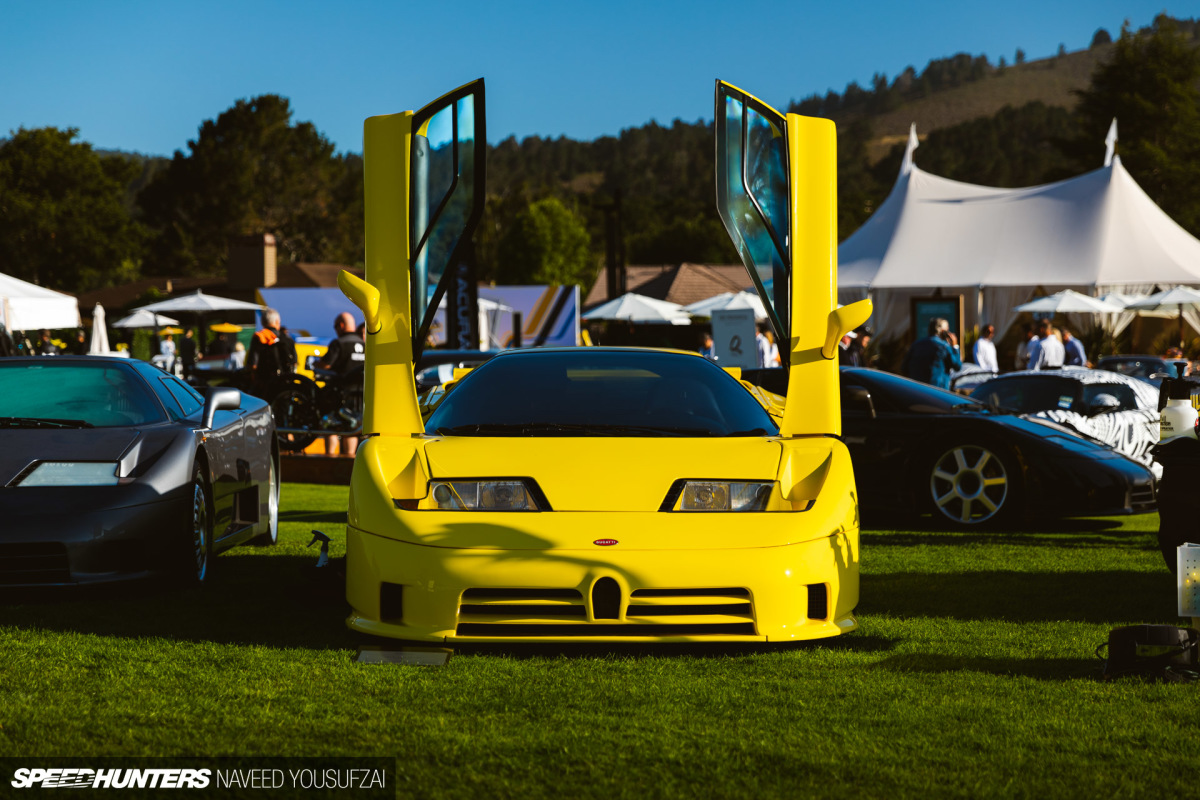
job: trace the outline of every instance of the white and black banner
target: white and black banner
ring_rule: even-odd
[[[122,757],[38,758],[8,757],[0,760],[0,797],[19,797],[49,789],[72,789],[71,797],[89,792],[112,793],[135,797],[159,797],[176,792],[186,796],[209,798],[255,797],[266,798],[329,796],[364,798],[396,798],[395,759],[342,757],[316,758],[129,758]]]

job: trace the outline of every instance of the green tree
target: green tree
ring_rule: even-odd
[[[1089,88],[1079,93],[1079,135],[1065,147],[1080,168],[1094,169],[1100,165],[1105,134],[1113,118],[1118,119],[1121,161],[1151,198],[1168,214],[1193,234],[1200,235],[1200,196],[1196,194],[1200,173],[1200,50],[1191,45],[1169,18],[1159,16],[1151,30],[1133,35],[1126,24],[1114,47],[1111,60],[1096,68]]]
[[[335,156],[333,144],[309,122],[293,123],[289,100],[274,94],[237,102],[215,120],[204,121],[195,140],[189,142],[190,154],[177,151],[171,162],[140,194],[138,200],[146,222],[155,233],[151,271],[161,274],[214,274],[225,268],[229,239],[244,234],[273,233],[283,261],[351,260],[356,252],[351,237],[361,232],[361,159]]]
[[[590,252],[590,237],[586,227],[578,216],[554,196],[534,202],[516,216],[512,224],[501,236],[498,244],[496,280],[510,284],[550,284],[590,286],[597,272],[595,260]]]
[[[122,205],[126,185],[138,175],[141,168],[122,158],[101,158],[88,143],[75,141],[78,130],[46,128],[18,131],[0,147],[0,262],[5,272],[40,285],[69,292],[80,292],[135,280],[143,244],[143,232]]]

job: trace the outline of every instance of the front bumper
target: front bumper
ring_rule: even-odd
[[[63,503],[47,502],[40,508],[22,498],[20,503],[0,503],[0,588],[101,583],[142,578],[169,567],[174,536],[183,529],[190,513],[188,500],[180,496],[135,505],[89,510],[62,510]]]
[[[809,541],[779,546],[718,549],[640,549],[591,545],[620,531],[645,529],[664,515],[637,513],[552,512],[555,529],[572,531],[584,546],[522,549],[432,546],[401,541],[349,526],[347,530],[347,597],[353,610],[347,621],[350,628],[373,635],[419,641],[456,643],[622,641],[685,642],[717,641],[776,642],[829,637],[857,629],[859,538],[856,528]],[[795,524],[797,514],[754,514],[731,523],[731,535],[741,525]]]

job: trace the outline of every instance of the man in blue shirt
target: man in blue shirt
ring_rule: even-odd
[[[1077,338],[1073,337],[1069,330],[1064,327],[1062,331],[1063,344],[1065,351],[1065,359],[1064,364],[1068,366],[1089,366],[1087,360],[1085,351],[1083,345]]]
[[[946,319],[935,319],[930,324],[928,337],[915,341],[906,355],[902,368],[903,373],[913,379],[946,389],[950,388],[950,374],[962,366],[957,340]]]

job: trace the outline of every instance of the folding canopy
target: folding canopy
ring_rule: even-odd
[[[915,131],[893,191],[871,218],[839,247],[839,292],[844,303],[872,294],[875,300],[874,326],[890,338],[907,331],[910,297],[964,294],[968,326],[992,322],[1001,334],[1017,318],[1013,308],[1039,294],[1070,288],[1092,295],[1115,291],[1127,294],[1147,294],[1157,286],[1200,283],[1200,243],[1157,207],[1126,171],[1118,156],[1110,155],[1102,168],[1064,181],[1022,189],[991,188],[953,181],[926,173],[914,164]]]
[[[27,282],[8,275],[0,274],[0,320],[8,330],[25,330],[73,328],[81,324],[77,301],[74,297]]]

